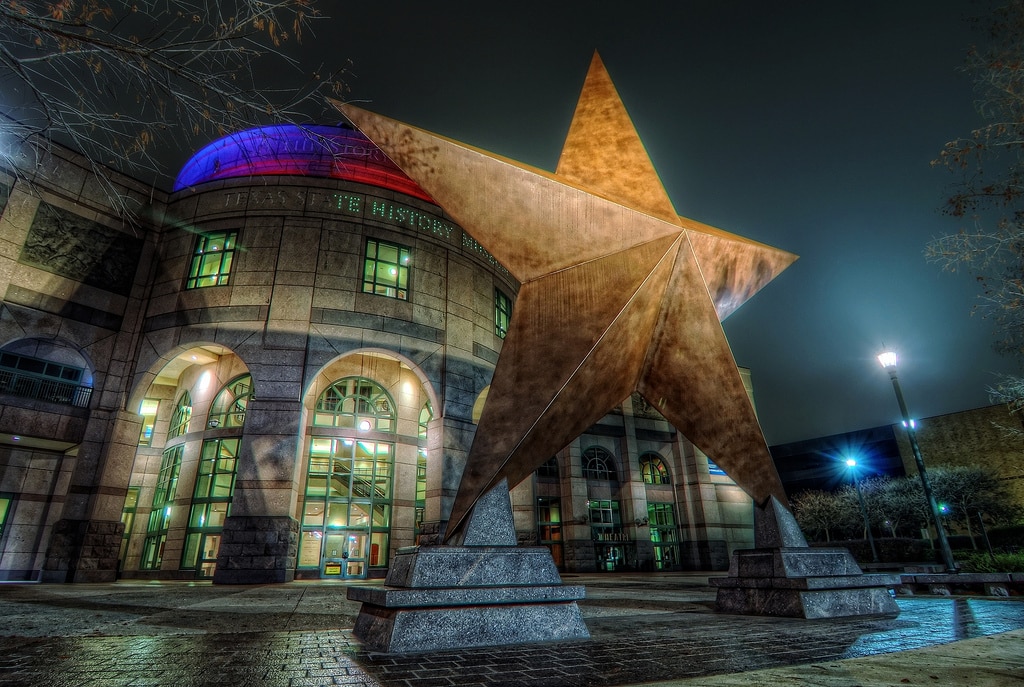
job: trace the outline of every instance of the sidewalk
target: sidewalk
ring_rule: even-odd
[[[646,575],[565,575],[566,583],[586,585],[588,598],[580,605],[593,639],[588,641],[490,648],[396,656],[364,652],[350,632],[359,605],[347,601],[343,584],[314,582],[267,586],[215,587],[207,583],[121,583],[109,585],[0,585],[0,684],[93,685],[318,685],[329,684],[422,687],[449,685],[615,686],[620,685],[816,685],[842,687],[885,685],[1024,685],[1024,598],[900,597],[901,615],[896,618],[805,620],[720,615],[712,612],[714,594],[703,577],[679,574]]]

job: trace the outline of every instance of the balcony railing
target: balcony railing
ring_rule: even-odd
[[[88,407],[93,389],[76,384],[52,379],[23,372],[0,368],[0,392],[16,396],[83,408]]]

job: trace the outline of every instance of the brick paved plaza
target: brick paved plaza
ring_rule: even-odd
[[[704,577],[679,574],[566,576],[566,582],[586,585],[588,596],[581,606],[593,638],[589,641],[393,656],[364,652],[350,632],[359,605],[346,600],[342,584],[317,582],[267,586],[213,586],[207,583],[125,583],[94,585],[0,585],[0,683],[30,685],[392,685],[424,687],[435,685],[620,685],[703,677],[692,684],[703,684],[760,669],[814,664],[814,674],[827,675],[831,661],[933,647],[917,661],[926,676],[959,641],[1024,629],[1024,604],[1020,600],[973,597],[900,597],[901,615],[894,619],[803,620],[729,616],[712,613],[713,594]],[[988,682],[943,681],[937,674],[929,684],[1024,684],[1024,662],[989,659],[983,671],[965,665],[972,678],[993,678]],[[1019,657],[1022,632],[1004,636],[1000,645]],[[875,684],[863,680],[811,682],[800,680],[785,684]]]

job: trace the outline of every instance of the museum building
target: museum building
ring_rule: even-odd
[[[14,156],[18,170],[0,173],[0,286],[4,294],[0,315],[0,580],[105,581],[116,579],[209,579],[222,583],[256,583],[311,579],[383,577],[396,550],[427,540],[449,513],[519,289],[507,270],[362,135],[346,127],[279,127],[230,134],[198,152],[183,168],[170,194],[111,171],[98,179],[88,161],[67,149],[25,147]],[[732,550],[753,544],[751,499],[638,395],[632,395],[511,491],[519,543],[548,546],[561,571],[725,569]]]

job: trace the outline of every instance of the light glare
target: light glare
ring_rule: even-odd
[[[898,354],[892,351],[888,351],[876,356],[882,366],[887,369],[895,368],[898,362]]]

